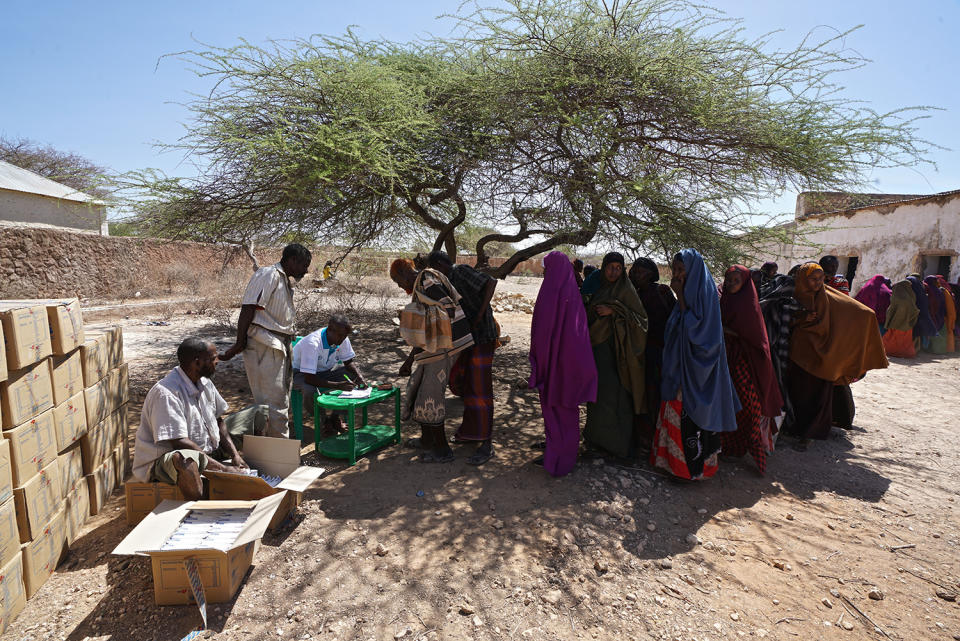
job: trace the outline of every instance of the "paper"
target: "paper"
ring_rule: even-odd
[[[166,540],[161,547],[161,551],[170,550],[203,549],[228,549],[237,537],[245,522],[253,509],[234,509],[214,510],[195,510],[188,513],[179,526]]]
[[[344,399],[360,399],[369,398],[372,392],[372,387],[369,386],[362,389],[358,389],[349,391],[342,392],[339,396],[339,398]]]

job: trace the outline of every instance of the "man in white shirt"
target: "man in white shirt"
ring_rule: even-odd
[[[294,386],[301,390],[306,398],[312,399],[316,391],[333,389],[347,391],[366,386],[364,379],[354,364],[355,355],[349,337],[353,330],[349,320],[345,316],[337,314],[331,317],[327,326],[304,337],[294,346],[293,353]],[[341,415],[338,411],[325,421],[324,436],[334,435],[343,428]]]
[[[197,337],[189,337],[180,344],[177,353],[179,364],[167,376],[152,387],[145,398],[136,437],[132,475],[140,482],[162,482],[177,485],[188,500],[199,500],[203,490],[201,474],[206,469],[217,471],[236,471],[247,466],[237,451],[223,418],[228,406],[209,378],[214,374],[218,358],[215,346]],[[231,460],[232,465],[224,465],[217,460]]]
[[[219,357],[227,361],[243,351],[245,369],[255,403],[267,405],[269,409],[267,436],[287,438],[288,434],[289,397],[292,379],[292,356],[291,343],[294,332],[295,311],[291,278],[299,282],[310,268],[311,253],[301,244],[290,244],[284,248],[280,263],[258,269],[249,282],[242,300],[235,344]]]

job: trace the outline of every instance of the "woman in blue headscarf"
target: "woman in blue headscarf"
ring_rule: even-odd
[[[661,394],[664,400],[661,404],[651,462],[683,479],[697,480],[712,477],[718,469],[717,456],[721,448],[720,432],[734,432],[737,428],[736,414],[741,408],[727,365],[719,297],[716,285],[701,255],[694,249],[684,249],[673,258],[671,287],[677,295],[677,303],[668,320],[665,335]]]

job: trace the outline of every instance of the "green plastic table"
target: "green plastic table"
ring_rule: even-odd
[[[321,426],[315,426],[314,431],[315,451],[326,457],[347,459],[352,467],[356,462],[357,458],[369,452],[401,441],[401,401],[399,387],[388,390],[380,390],[374,389],[369,397],[360,399],[340,399],[341,390],[332,390],[317,394],[314,399],[315,405],[330,410],[347,411],[348,433],[321,439]],[[394,398],[394,423],[393,427],[381,425],[368,425],[368,406],[388,400]],[[357,407],[362,410],[361,424],[357,427],[355,413]]]

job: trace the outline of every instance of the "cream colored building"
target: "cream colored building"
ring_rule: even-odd
[[[868,279],[880,273],[895,282],[914,272],[929,275],[941,274],[951,282],[956,282],[960,274],[957,256],[960,249],[960,190],[930,195],[852,194],[833,192],[805,192],[798,195],[795,220],[784,227],[790,237],[790,241],[771,250],[782,274],[794,265],[832,254],[840,259],[840,273],[852,277],[852,291],[856,292]]]
[[[47,226],[76,229],[107,236],[106,204],[89,195],[25,169],[0,160],[0,224],[14,224],[28,226]]]

